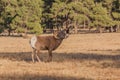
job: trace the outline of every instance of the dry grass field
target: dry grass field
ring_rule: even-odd
[[[29,43],[29,39],[25,39],[18,37],[0,37],[0,80],[120,80],[120,33],[105,33],[101,34],[80,34],[70,35],[69,38],[65,39],[58,49],[53,52],[53,61],[48,63],[45,62],[48,56],[48,55],[46,51],[44,51],[39,55],[42,61],[41,63],[35,62],[37,63],[32,63],[31,56],[31,50]]]

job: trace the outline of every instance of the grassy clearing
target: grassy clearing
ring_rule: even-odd
[[[60,47],[55,51],[53,53],[53,61],[49,63],[43,62],[47,59],[48,55],[46,51],[43,52],[39,55],[42,60],[41,64],[37,62],[36,63],[32,63],[31,56],[31,49],[29,45],[29,39],[26,39],[14,37],[1,37],[0,40],[0,62],[0,80],[119,80],[120,78],[120,37],[119,39],[120,34],[118,33],[114,33],[110,34],[87,34],[71,35],[68,39],[64,40]]]

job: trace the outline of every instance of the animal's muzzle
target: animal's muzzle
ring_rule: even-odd
[[[69,37],[68,33],[67,35],[66,33],[65,39]]]

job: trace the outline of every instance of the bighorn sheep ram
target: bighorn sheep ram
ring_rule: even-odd
[[[38,56],[37,54],[40,53],[41,50],[48,50],[49,56],[48,61],[52,61],[52,51],[59,47],[59,46],[63,40],[64,39],[68,37],[68,34],[66,34],[66,30],[63,30],[59,31],[55,31],[53,32],[53,36],[33,36],[30,40],[30,44],[33,50],[32,55],[32,61],[35,62],[34,57],[36,56],[37,59],[40,63],[41,61]]]

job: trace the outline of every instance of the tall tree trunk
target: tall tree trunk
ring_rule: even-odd
[[[8,36],[10,36],[11,35],[11,31],[9,29],[8,31]]]
[[[27,32],[27,28],[25,28],[25,32],[20,35],[21,37],[26,38],[28,37]]]
[[[118,33],[120,29],[120,25],[117,25],[117,31]]]
[[[85,20],[84,21],[84,30],[86,26]]]
[[[76,24],[76,20],[74,23],[75,34],[79,33],[78,32],[78,29]]]
[[[75,20],[74,24],[75,34],[79,33],[78,32],[77,25],[77,20]],[[78,0],[75,0],[75,4],[77,4]],[[79,15],[77,13],[74,15]]]
[[[12,35],[11,34],[11,30],[12,31],[10,27],[10,25],[6,25],[9,27],[8,30],[8,36]]]
[[[113,32],[113,29],[111,25],[110,30],[111,28],[111,32]]]
[[[100,33],[103,33],[103,28],[101,27],[99,27]]]
[[[101,27],[99,26],[97,26],[97,30],[96,28],[97,32],[102,33],[103,32]]]

